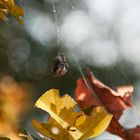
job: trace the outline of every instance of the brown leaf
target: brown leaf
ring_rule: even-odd
[[[130,140],[140,140],[140,126],[135,127],[137,128],[129,129],[127,130],[129,137]]]
[[[84,109],[90,108],[94,106],[98,106],[100,105],[104,106],[107,110],[108,112],[113,114],[113,118],[108,128],[108,131],[121,137],[125,140],[129,140],[128,139],[129,136],[130,138],[130,134],[128,130],[122,127],[118,120],[119,120],[124,110],[128,108],[133,106],[131,98],[133,90],[133,86],[129,85],[130,86],[121,86],[116,88],[116,90],[109,87],[103,84],[102,82],[95,78],[95,77],[89,69],[86,69],[85,74],[86,74],[85,77],[87,79],[83,80],[81,77],[77,82],[77,86],[75,91],[75,95],[78,103],[81,108]],[[136,129],[131,129],[134,130]],[[130,140],[131,140],[131,138],[129,139]]]

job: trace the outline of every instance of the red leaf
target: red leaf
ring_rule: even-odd
[[[140,140],[140,126],[135,127],[137,128],[129,129],[127,130],[130,138],[130,140]]]
[[[84,81],[81,77],[77,82],[77,86],[75,91],[76,99],[79,105],[83,110],[87,108],[90,108],[94,106],[98,106],[101,105],[105,107],[109,113],[112,113],[114,117],[113,118],[107,130],[112,133],[117,135],[121,137],[125,140],[133,140],[130,136],[135,135],[134,130],[136,130],[136,127],[135,129],[131,129],[131,131],[124,128],[121,125],[118,121],[120,118],[124,110],[128,108],[133,106],[131,98],[133,90],[133,86],[121,86],[116,88],[116,90],[109,87],[103,84],[102,82],[95,78],[95,77],[89,69],[86,69],[85,76],[86,79]],[[139,135],[139,140],[140,140],[140,136]],[[138,131],[140,129],[139,127]]]
[[[77,83],[77,87],[75,93],[76,93],[76,97],[77,101],[79,104],[81,108],[85,108],[93,106],[99,104],[94,100],[96,100],[93,95],[97,94],[96,95],[99,99],[102,104],[106,107],[109,112],[113,114],[117,120],[119,119],[121,115],[123,110],[127,109],[128,107],[132,107],[131,95],[133,90],[133,88],[132,86],[128,86],[120,87],[117,88],[118,92],[112,89],[105,85],[97,79],[94,76],[90,70],[87,70],[86,72],[87,76],[86,77],[88,82],[91,86],[91,88],[89,89],[82,78],[79,79]]]

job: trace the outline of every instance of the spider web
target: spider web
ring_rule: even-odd
[[[67,49],[72,47],[72,44],[64,38],[64,34],[60,29],[59,24],[60,26],[59,21],[59,19],[57,15],[56,4],[54,0],[52,0],[52,7],[55,19],[56,35],[57,39],[58,53],[59,55],[61,52],[60,45],[60,41],[62,41]],[[92,92],[92,91],[91,87],[86,79],[84,72],[82,68],[82,67],[79,62],[76,58],[75,55],[74,56],[71,52],[70,55],[71,56],[69,57],[74,58],[75,64],[75,66],[80,73],[85,83],[91,92]],[[77,10],[77,9],[70,0],[67,0],[67,2],[70,6],[72,10]],[[98,100],[98,99],[96,96],[95,98]]]

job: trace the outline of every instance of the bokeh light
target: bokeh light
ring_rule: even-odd
[[[8,58],[10,66],[14,71],[19,72],[25,68],[23,67],[25,63],[25,61],[26,63],[30,55],[31,48],[29,42],[27,40],[20,38],[16,38],[18,39],[14,39],[9,42],[8,47],[7,54],[8,52]]]
[[[55,27],[53,22],[49,16],[50,15],[45,15],[44,13],[35,11],[32,11],[30,16],[29,14],[26,20],[27,20],[26,26],[25,24],[25,29],[27,29],[27,30],[35,40],[40,42],[40,43],[46,47],[48,47],[48,44],[52,41],[55,36],[56,30],[55,32]],[[31,17],[33,18],[30,18]]]
[[[73,11],[70,13],[65,17],[64,16],[64,21],[61,27],[61,31],[64,35],[65,39],[72,43],[73,45],[73,47],[79,45],[85,41],[90,35],[92,28],[92,23],[89,17],[82,11]]]

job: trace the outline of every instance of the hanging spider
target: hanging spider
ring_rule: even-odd
[[[59,55],[55,58],[54,62],[53,73],[55,77],[61,77],[65,75],[68,71],[68,63],[66,61],[66,57],[62,54],[57,54]]]

